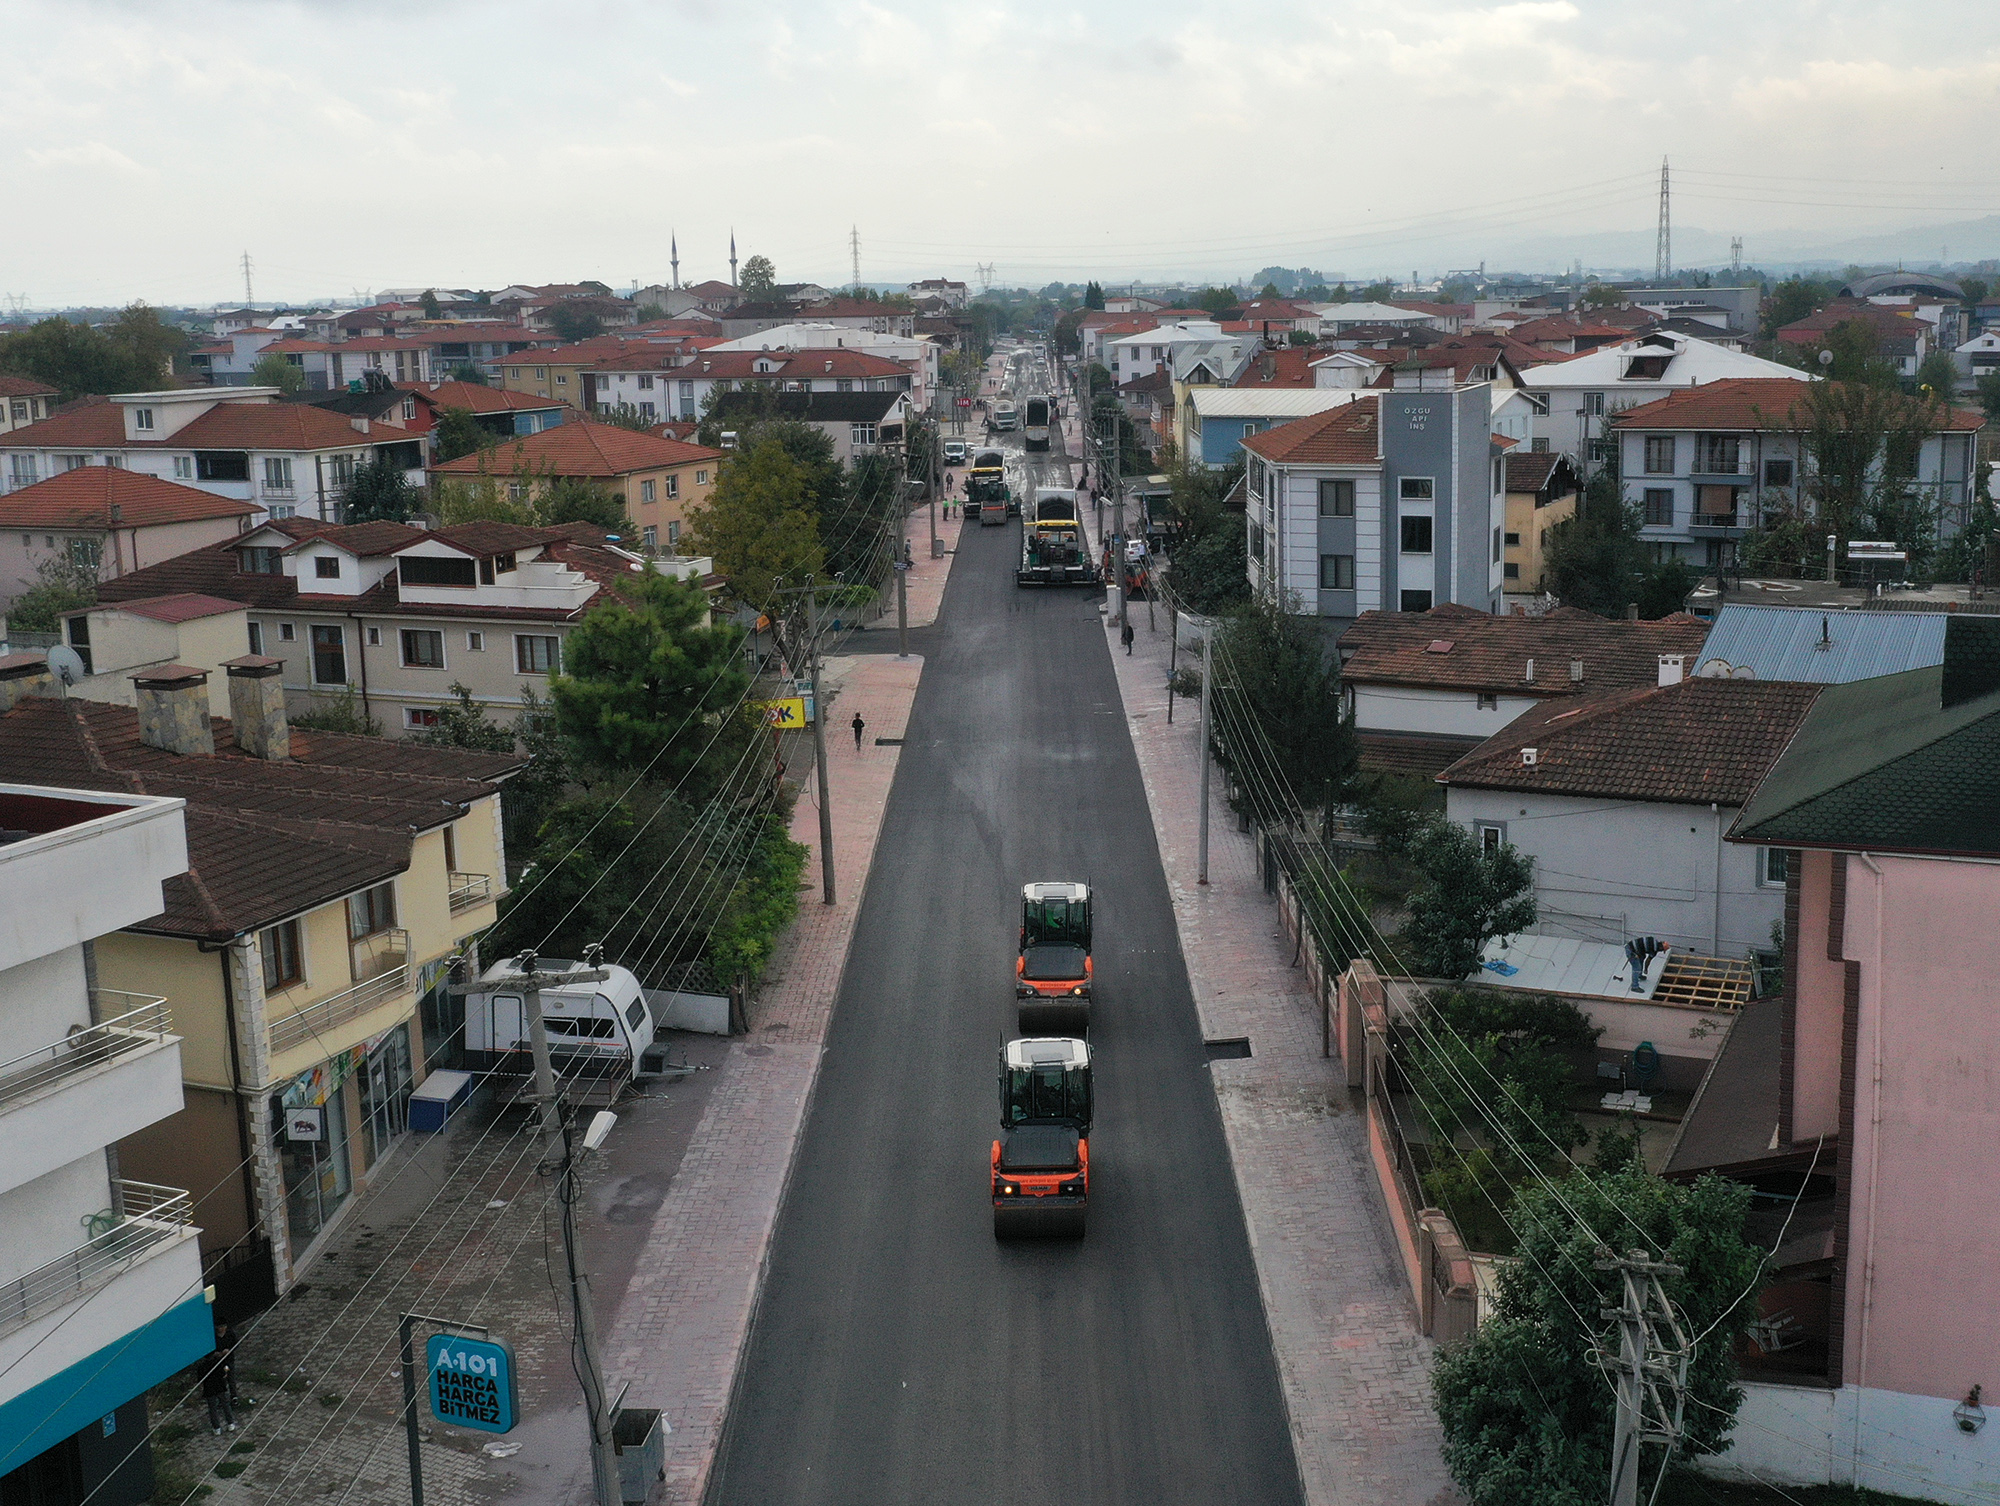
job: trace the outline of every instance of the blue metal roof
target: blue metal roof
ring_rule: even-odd
[[[1696,673],[1718,674],[1722,665],[1747,677],[1824,684],[1839,684],[1939,665],[1943,661],[1947,614],[1903,611],[1885,612],[1728,605],[1720,609],[1700,654]]]

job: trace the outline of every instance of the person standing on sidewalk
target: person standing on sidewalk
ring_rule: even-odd
[[[866,724],[861,714],[857,711],[851,723],[857,754],[861,748],[863,735]]]
[[[225,1431],[237,1431],[237,1426],[230,1397],[230,1352],[222,1346],[221,1336],[218,1332],[216,1349],[201,1361],[200,1382],[212,1433],[219,1436]]]
[[[1121,640],[1129,657],[1133,654],[1134,634],[1134,629],[1129,619],[1121,626]]]

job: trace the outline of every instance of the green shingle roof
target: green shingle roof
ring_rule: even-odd
[[[1738,840],[1784,846],[1988,856],[2000,855],[2000,688],[1944,705],[1945,667],[1936,666],[1824,688],[1797,733],[1742,812],[1729,835]]]

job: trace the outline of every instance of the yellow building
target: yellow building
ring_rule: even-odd
[[[1503,566],[1503,592],[1510,596],[1535,596],[1543,591],[1544,553],[1551,528],[1575,516],[1580,483],[1573,463],[1566,454],[1551,452],[1510,453],[1505,459],[1505,508]]]
[[[121,1175],[190,1188],[208,1276],[226,1310],[241,1312],[288,1288],[406,1130],[410,1091],[457,1046],[447,973],[493,923],[506,872],[498,784],[524,760],[289,728],[278,661],[246,655],[226,664],[231,719],[211,720],[206,672],[169,663],[135,677],[136,708],[28,694],[0,716],[0,780],[31,772],[41,781],[185,799],[189,871],[164,885],[165,910],[96,942],[96,986],[167,997],[181,1042],[184,1109],[119,1143]]]

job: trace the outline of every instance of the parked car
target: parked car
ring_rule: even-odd
[[[943,461],[946,466],[965,465],[969,454],[969,445],[963,441],[946,441],[942,448]]]

